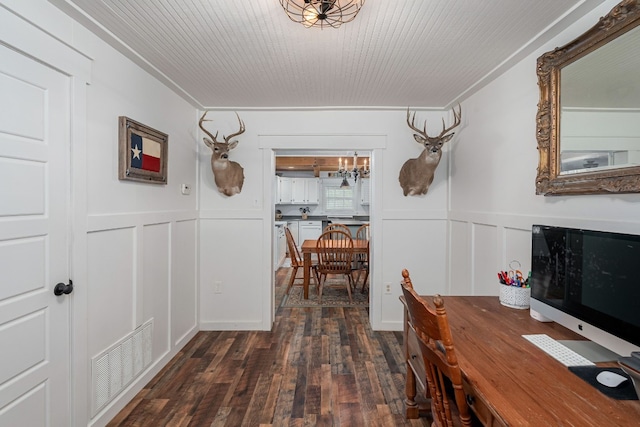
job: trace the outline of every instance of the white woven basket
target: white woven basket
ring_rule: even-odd
[[[501,304],[508,307],[518,309],[528,309],[530,305],[530,288],[521,287],[505,285],[500,284],[500,290],[499,299]]]

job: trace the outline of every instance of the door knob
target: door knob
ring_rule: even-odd
[[[62,283],[58,283],[54,288],[54,295],[59,296],[63,294],[70,294],[73,290],[73,283],[71,279],[69,279],[69,284]]]

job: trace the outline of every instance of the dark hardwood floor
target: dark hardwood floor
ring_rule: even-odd
[[[367,308],[287,308],[279,307],[272,332],[240,331],[199,332],[141,392],[110,422],[109,426],[323,426],[423,426],[431,424],[428,419],[404,420],[403,408],[405,365],[403,361],[402,334],[398,332],[373,332],[370,327]],[[282,285],[290,269],[281,268],[277,274],[276,301],[281,301],[286,286]]]

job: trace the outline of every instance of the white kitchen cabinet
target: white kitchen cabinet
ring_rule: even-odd
[[[319,204],[319,178],[292,178],[291,189],[291,204]]]
[[[370,203],[370,197],[371,191],[370,182],[370,178],[361,178],[360,191],[360,204],[363,205],[369,205]]]
[[[307,195],[308,203],[313,204],[319,204],[320,199],[319,194],[320,196],[320,186],[319,179],[313,178],[308,180],[307,185]]]
[[[298,242],[298,247],[300,247],[304,241],[310,239],[317,240],[322,233],[322,221],[298,221],[298,233],[299,237]]]
[[[280,225],[276,224],[274,228],[274,270],[277,270],[283,263],[286,258],[286,238],[284,229],[284,225]]]
[[[278,177],[277,184],[277,204],[290,204],[292,200],[292,178],[284,177]]]

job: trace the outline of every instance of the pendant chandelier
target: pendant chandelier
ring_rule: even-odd
[[[365,157],[363,167],[359,168],[358,165],[358,155],[355,151],[353,158],[353,167],[349,168],[347,159],[346,158],[343,165],[342,158],[339,158],[339,170],[335,172],[331,175],[337,176],[342,178],[342,182],[339,188],[346,188],[351,187],[347,179],[353,177],[354,183],[357,182],[358,177],[370,177],[370,168],[367,164],[367,160]]]
[[[312,27],[318,27],[322,28],[326,26],[337,28],[343,23],[352,21],[358,13],[365,1],[366,0],[279,0],[282,6],[290,19],[295,22],[300,23],[307,28]]]

